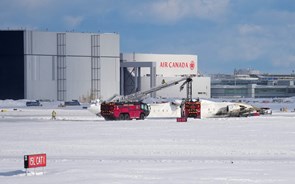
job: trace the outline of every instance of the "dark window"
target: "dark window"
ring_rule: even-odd
[[[24,35],[24,31],[0,31],[0,85],[1,83],[0,92],[0,99],[24,99]]]

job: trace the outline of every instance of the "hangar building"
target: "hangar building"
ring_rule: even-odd
[[[6,31],[0,31],[0,59],[1,63],[0,72],[0,80],[1,86],[0,99],[45,99],[67,101],[65,100],[103,97],[107,98],[120,91],[120,86],[118,85],[120,81],[120,60],[119,35],[115,33],[108,34],[88,33],[58,32],[46,32],[38,31],[16,30],[14,31],[8,30]]]
[[[149,88],[160,84],[164,81],[178,79],[185,74],[193,74],[197,75],[197,55],[140,54],[120,54],[120,36],[116,33],[87,33],[65,32],[55,32],[23,30],[0,30],[0,59],[1,63],[0,72],[0,82],[1,86],[0,95],[0,99],[44,99],[64,101],[75,99],[82,101],[87,101],[98,98],[107,99],[116,94],[121,94],[126,95],[136,91],[149,89]],[[193,97],[210,98],[210,78],[199,77],[195,77],[193,83]],[[179,86],[173,87],[157,92],[157,96],[170,97],[185,97],[186,92],[179,93]],[[135,77],[132,68],[137,71]]]

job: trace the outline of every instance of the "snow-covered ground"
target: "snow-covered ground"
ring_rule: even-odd
[[[106,121],[95,116],[81,107],[70,107],[59,108],[53,103],[48,103],[41,107],[25,107],[23,101],[0,101],[0,183],[5,184],[19,183],[23,184],[40,183],[69,183],[73,184],[90,183],[118,183],[122,184],[137,183],[219,183],[295,183],[295,113],[291,112],[295,107],[294,99],[278,103],[261,101],[253,102],[258,106],[267,106],[273,108],[273,115],[255,117],[239,118],[190,119],[185,123],[177,123],[175,119],[158,119],[154,118],[138,121]],[[36,169],[37,175],[33,175],[33,169],[26,177],[24,165],[23,155],[36,153],[47,153],[47,165],[44,176],[41,169]],[[57,113],[57,120],[50,120],[53,108]],[[279,108],[287,107],[289,112],[280,112]]]

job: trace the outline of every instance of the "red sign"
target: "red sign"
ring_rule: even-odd
[[[179,122],[187,122],[187,118],[185,117],[180,117],[176,119],[178,123]]]
[[[27,168],[28,168],[45,167],[46,165],[46,154],[36,154],[32,155],[25,155],[24,158],[24,167]]]
[[[195,67],[195,62],[193,61],[189,62],[160,62],[160,67],[163,68],[190,68],[192,71]]]

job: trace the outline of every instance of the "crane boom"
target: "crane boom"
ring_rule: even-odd
[[[167,88],[178,84],[179,82],[186,81],[185,83],[187,83],[187,81],[191,81],[193,76],[191,75],[189,75],[173,81],[167,82],[164,83],[158,86],[157,86],[145,91],[141,91],[125,96],[123,99],[127,101],[138,100],[151,93],[154,92],[161,90],[165,88]]]
[[[118,95],[114,95],[105,102],[109,102],[120,101],[118,102],[127,101],[135,101],[140,100],[145,96],[149,94],[171,86],[177,85],[180,82],[185,81],[183,85],[181,85],[180,90],[181,91],[184,85],[189,82],[192,81],[192,77],[195,77],[195,75],[188,75],[179,79],[168,82],[166,82],[158,86],[152,88],[145,91],[139,91],[135,93],[128,95],[124,96]]]

